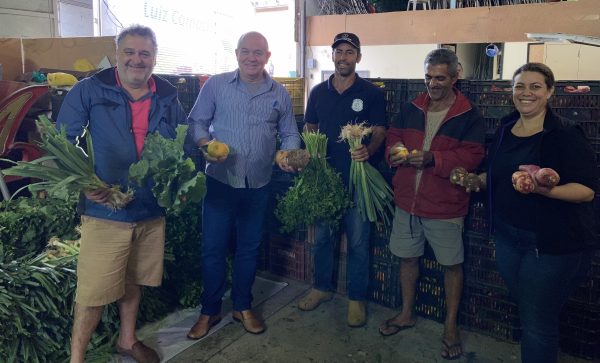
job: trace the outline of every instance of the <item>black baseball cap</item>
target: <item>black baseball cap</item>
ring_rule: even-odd
[[[352,33],[345,32],[336,35],[333,43],[331,47],[335,49],[339,44],[344,42],[349,44],[356,48],[356,49],[360,51],[360,41],[357,35],[356,35]]]

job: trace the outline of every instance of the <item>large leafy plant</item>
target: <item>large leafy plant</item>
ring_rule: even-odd
[[[189,203],[199,203],[206,193],[205,178],[204,174],[196,170],[195,164],[191,159],[184,156],[183,147],[187,132],[187,125],[179,125],[176,130],[177,134],[176,139],[166,139],[157,132],[147,135],[140,161],[131,165],[129,171],[129,180],[138,185],[143,185],[149,182],[153,184],[152,191],[160,206],[175,212],[181,211]]]

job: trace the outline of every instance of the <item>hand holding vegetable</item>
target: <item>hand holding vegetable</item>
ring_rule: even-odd
[[[406,162],[409,152],[407,148],[400,141],[390,148],[389,161],[391,166],[397,166],[402,163]]]
[[[478,192],[485,187],[485,181],[486,175],[482,174],[478,175],[474,173],[469,173],[465,168],[461,167],[457,167],[451,170],[449,179],[452,184],[458,185],[464,187],[467,192]]]
[[[112,194],[112,189],[107,188],[105,189],[97,189],[86,191],[84,193],[87,198],[88,199],[96,203],[103,204],[109,202],[110,198]]]
[[[296,172],[300,171],[307,166],[310,160],[310,155],[307,150],[299,149],[293,150],[278,150],[275,157],[275,161],[281,169],[287,172]]]
[[[203,144],[200,148],[202,152],[205,159],[206,160],[212,163],[221,163],[226,160],[229,154],[229,148],[227,144],[218,141],[215,139],[210,141]]]
[[[526,194],[534,192],[540,194],[547,194],[553,187],[557,185],[560,180],[558,173],[554,170],[550,168],[541,168],[536,165],[519,165],[519,171],[514,172],[512,177],[513,183],[513,187],[520,192]]]
[[[408,164],[414,167],[421,169],[425,168],[429,166],[433,163],[433,154],[431,151],[417,150],[412,150],[410,154],[408,155],[407,160]]]
[[[370,156],[367,147],[363,144],[361,144],[351,151],[351,159],[358,162],[363,162],[368,160]]]

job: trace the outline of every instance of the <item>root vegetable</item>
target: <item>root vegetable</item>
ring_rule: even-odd
[[[214,158],[219,158],[228,156],[229,152],[229,148],[227,144],[220,142],[216,140],[212,140],[212,141],[208,143],[207,150],[208,155],[209,155]]]
[[[512,182],[514,189],[521,193],[526,194],[533,192],[535,188],[535,184],[531,175],[526,171],[520,170],[512,173]]]
[[[557,185],[560,180],[558,173],[554,170],[550,168],[541,168],[536,172],[535,176],[536,180],[540,185],[551,188]]]
[[[290,150],[287,153],[287,165],[295,169],[301,169],[307,166],[310,160],[310,155],[307,150],[300,149]]]
[[[461,167],[456,167],[451,171],[449,179],[452,184],[462,185],[465,178],[468,174],[468,172],[465,168]]]
[[[519,170],[523,171],[528,172],[531,177],[535,179],[536,183],[542,187],[551,188],[557,185],[560,180],[558,173],[554,170],[550,168],[541,168],[536,165],[527,164],[529,165],[520,165]]]
[[[280,150],[276,152],[275,158],[275,162],[279,164],[279,163],[283,162],[287,159],[288,155],[288,151],[286,150]]]

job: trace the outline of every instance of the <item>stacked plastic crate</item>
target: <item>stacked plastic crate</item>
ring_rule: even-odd
[[[196,100],[201,88],[209,77],[209,75],[184,74],[186,75],[159,75],[164,78],[177,88],[179,100],[185,113],[189,114]]]
[[[399,113],[402,105],[406,99],[406,80],[398,79],[368,78],[369,81],[381,89],[384,94],[386,105],[386,119],[389,125],[396,114]]]
[[[281,171],[278,167],[274,167],[271,183],[272,190],[265,223],[265,230],[262,248],[260,266],[264,269],[274,274],[295,279],[301,281],[310,281],[312,278],[312,261],[310,255],[310,245],[314,239],[314,228],[307,227],[298,229],[290,233],[284,233],[280,231],[281,224],[279,222],[274,213],[277,203],[277,199],[285,193],[289,187],[293,186],[293,174],[288,173]]]
[[[486,127],[486,133],[489,139],[494,134],[500,122],[500,119],[508,114],[515,108],[512,99],[512,90],[510,81],[478,80],[473,80],[469,82],[470,93],[469,91],[469,97],[473,103],[480,111],[484,119]]]
[[[305,101],[305,85],[304,78],[280,77],[274,77],[273,79],[282,85],[287,91],[291,99],[292,103],[293,113],[295,117],[299,131],[301,132],[303,128],[303,121]]]
[[[399,279],[400,275],[400,260],[389,251],[389,231],[386,231],[381,225],[377,225],[372,230],[370,244],[370,261],[369,283],[369,299],[382,305],[393,308],[398,308],[401,304],[401,300],[400,283]]]

